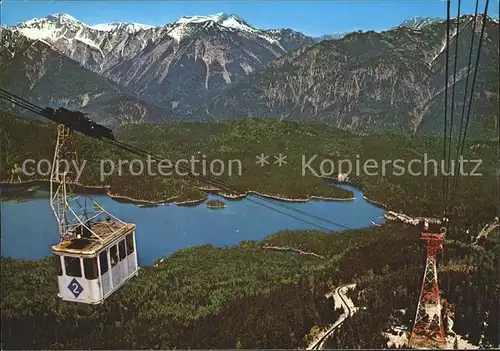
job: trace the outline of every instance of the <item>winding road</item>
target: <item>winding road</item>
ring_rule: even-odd
[[[480,238],[481,239],[483,237],[487,237],[492,231],[500,225],[497,220],[495,222],[488,224],[483,228],[477,236],[475,240],[472,244],[472,245],[476,245]]]
[[[320,350],[323,346],[328,337],[336,328],[340,327],[347,318],[355,313],[355,308],[351,300],[345,295],[348,289],[353,289],[357,284],[345,284],[337,287],[333,293],[334,298],[336,302],[336,308],[337,306],[337,301],[340,303],[344,310],[344,312],[335,323],[324,332],[318,335],[318,339],[312,343],[306,350]]]
[[[327,259],[323,256],[312,252],[306,252],[299,249],[294,248],[290,247],[276,246],[265,245],[261,248],[268,249],[282,251],[292,251],[299,254],[305,255],[309,255],[313,256],[317,258],[324,259],[322,260]]]

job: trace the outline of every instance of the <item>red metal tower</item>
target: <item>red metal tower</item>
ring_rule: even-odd
[[[436,254],[443,251],[443,241],[446,234],[438,234],[422,233],[421,238],[424,242],[426,247],[427,253],[426,267],[423,279],[414,325],[409,341],[409,347],[422,347],[427,348],[432,347],[441,348],[446,345],[445,334],[443,324],[442,309],[439,292],[436,259]]]

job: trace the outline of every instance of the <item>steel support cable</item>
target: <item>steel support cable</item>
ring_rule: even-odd
[[[461,0],[458,0],[457,11],[457,19],[455,41],[455,49],[454,58],[453,75],[451,101],[450,120],[448,140],[448,148],[447,161],[451,170],[452,167],[451,162],[451,150],[452,146],[453,126],[454,115],[455,93],[456,78],[457,68],[457,64],[459,45],[460,24],[461,4]],[[446,190],[448,199],[449,195],[449,183],[447,180],[447,188]],[[448,213],[449,207],[445,209],[445,213]],[[449,201],[447,201],[447,206],[449,206]],[[457,147],[458,150],[458,144]]]
[[[452,186],[451,205],[452,207],[454,202],[458,181],[458,164],[460,153],[461,143],[465,142],[464,138],[462,141],[462,132],[464,127],[465,115],[465,110],[467,103],[467,99],[469,87],[469,83],[470,73],[472,65],[472,58],[474,43],[477,19],[478,14],[479,0],[476,0],[475,11],[472,26],[471,40],[469,53],[467,70],[465,88],[462,105],[461,121],[460,125],[459,134],[459,138],[456,152],[454,176]]]
[[[278,202],[277,200],[269,199],[263,196],[256,194],[256,197],[258,197],[265,201],[278,205],[278,206],[287,208],[295,212],[320,220],[345,229],[354,229],[343,225],[297,209]],[[139,155],[153,158],[159,161],[163,160],[161,157],[152,155],[145,151],[119,141],[112,139],[101,139],[122,149]],[[332,231],[332,230],[318,225],[314,223],[307,221],[278,210],[269,206],[265,205],[250,198],[247,199],[252,202],[286,215],[303,222],[327,231]],[[209,179],[209,182],[214,183],[221,187],[228,189],[232,191],[236,190],[243,193],[247,191],[240,189],[236,189],[218,180],[205,176],[195,176],[196,178]],[[21,106],[26,100],[16,97],[19,101],[13,102]],[[43,115],[40,111],[44,111],[40,107],[29,103],[39,110],[38,114]],[[352,238],[344,233],[340,233],[343,235],[352,239]],[[10,97],[0,96],[10,100]],[[189,168],[182,168],[189,171]],[[14,94],[7,93],[10,95],[14,96]]]
[[[135,147],[113,139],[104,139],[102,140],[117,147],[135,154],[141,156],[149,157],[159,162],[165,159],[151,154],[145,151]],[[287,208],[293,211],[328,223],[346,229],[353,229],[343,225],[314,215],[288,206],[271,199],[257,195],[258,198],[276,205]],[[247,197],[247,200],[258,205],[262,206],[300,221],[326,231],[333,231],[333,230],[289,214],[273,207],[257,201],[251,198]],[[195,176],[191,174],[195,178],[201,178],[212,184],[216,185],[224,190],[243,192],[243,190],[229,186],[225,183],[207,176]],[[192,171],[187,167],[178,167],[188,172]],[[344,233],[340,232],[340,234],[354,240],[352,237]]]
[[[449,47],[450,25],[450,4],[451,0],[447,0],[447,18],[446,25],[445,58],[445,99],[444,113],[443,136],[443,161],[446,165],[447,147],[447,129],[448,107],[448,85],[449,63]],[[443,211],[444,217],[446,217],[447,201],[447,179],[443,171]]]
[[[1,91],[0,92],[0,98],[2,98],[9,102],[24,108],[36,114],[41,114],[41,110],[38,109],[32,106],[23,100],[19,100],[14,96],[9,95],[5,94]]]
[[[3,93],[5,92],[0,91],[0,97],[1,97],[9,102],[13,104],[21,105],[22,107],[27,108],[31,110],[38,110],[32,107],[32,106],[21,100],[16,99],[14,96],[7,94]]]
[[[278,200],[273,199],[257,194],[252,194],[252,196],[256,197],[262,200],[288,209],[300,214],[337,226],[346,229],[353,229],[346,226],[336,222],[331,221],[326,219],[307,212],[293,207],[289,205],[283,203]],[[209,176],[203,176],[203,179],[207,180],[223,188],[223,190],[235,191],[235,190],[241,194],[247,194],[249,189],[246,189],[234,186]],[[151,157],[152,155],[147,154],[146,152],[141,150],[144,154]],[[183,167],[184,170],[189,171],[189,168]],[[157,158],[157,161],[162,159],[157,156],[155,156]]]
[[[267,208],[297,220],[301,222],[305,223],[322,230],[327,231],[332,231],[331,229],[321,226],[315,223],[311,222],[282,211],[280,211],[280,210],[262,203],[257,202],[250,198],[246,199],[256,204]],[[344,233],[340,232],[340,234],[345,236],[353,240],[355,240],[353,238]],[[89,194],[90,200],[94,201],[92,197]],[[128,150],[126,150],[132,152],[134,151]],[[350,229],[352,228],[349,228],[345,227],[345,228]]]
[[[477,76],[477,72],[479,67],[480,56],[484,34],[487,18],[487,14],[488,10],[489,0],[486,0],[484,13],[483,16],[483,21],[480,35],[479,39],[477,57],[475,64],[475,66],[471,88],[471,92],[468,107],[465,125],[464,131],[464,135],[460,153],[463,154],[468,127],[473,98],[474,94],[474,90]],[[458,178],[456,182],[458,183]]]
[[[21,101],[26,104],[31,106],[33,108],[41,110],[43,109],[27,100],[12,93],[4,89],[0,88],[0,93],[1,93],[11,98],[16,100]]]
[[[288,205],[282,203],[277,200],[271,199],[258,194],[252,194],[253,196],[265,201],[288,209],[295,212],[342,228],[347,229],[354,229],[329,220],[304,211],[300,210]],[[147,152],[138,148],[113,139],[106,139],[107,142],[131,152],[139,155],[149,157],[159,162],[160,162],[164,159],[160,157]],[[223,190],[235,191],[241,194],[247,194],[249,190],[230,185],[218,179],[208,176],[198,176],[192,175],[195,179],[199,177],[217,186]],[[188,172],[192,171],[188,167],[178,166],[183,170]],[[252,198],[246,198],[255,203]]]
[[[34,110],[40,111],[40,112],[44,110],[40,107],[20,97],[1,88],[0,89],[0,95],[5,99],[17,104],[21,103],[24,105],[21,107],[28,106]],[[16,101],[18,102],[13,102]]]

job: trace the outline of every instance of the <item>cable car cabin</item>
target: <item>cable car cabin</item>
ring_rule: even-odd
[[[74,111],[62,108],[55,109],[48,107],[42,111],[42,115],[54,121],[59,124],[62,124],[71,129],[80,132],[89,136],[101,139],[102,138],[115,139],[115,137],[112,130],[104,126],[97,123],[88,117],[88,114],[78,111]]]
[[[88,236],[82,235],[77,239],[63,241],[56,245],[52,246],[52,251],[55,257],[58,274],[59,297],[67,301],[95,304],[101,303],[129,279],[138,273],[139,268],[137,256],[135,234],[135,224],[112,221],[105,221],[86,224],[103,240],[90,240]]]

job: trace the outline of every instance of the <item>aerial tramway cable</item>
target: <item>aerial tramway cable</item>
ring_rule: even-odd
[[[253,194],[253,196],[275,205],[286,208],[292,211],[333,225],[345,229],[354,229],[341,224],[309,213],[292,207],[273,199],[268,198],[258,194]],[[42,113],[43,109],[23,99],[0,88],[0,98],[3,98],[17,105],[28,109],[33,112],[45,117],[47,117]],[[141,156],[150,157],[160,162],[163,158],[151,154],[145,151],[117,140],[109,138],[99,138],[107,143],[124,150]],[[247,190],[233,186],[208,176],[195,176],[191,174],[194,178],[204,180],[211,184],[214,184],[223,190],[235,191],[241,194],[248,194]],[[300,218],[279,210],[275,208],[264,204],[248,197],[247,200],[283,214],[323,230],[332,231],[332,229],[329,229],[312,222]],[[187,167],[180,166],[178,167],[188,172],[188,175],[191,170]],[[340,234],[352,239],[354,239],[341,231]]]
[[[271,199],[261,195],[257,194],[252,194],[253,196],[258,198],[264,201],[275,204],[293,211],[297,213],[302,214],[327,223],[340,227],[344,229],[353,229],[346,226],[315,215],[295,208],[291,206],[278,202],[278,200]],[[164,159],[160,157],[155,155],[150,154],[145,151],[119,141],[111,139],[106,139],[106,143],[107,142],[122,148],[128,151],[136,154],[142,156],[150,157],[155,160],[160,161]],[[208,176],[195,176],[195,178],[199,177],[206,180],[212,184],[222,188],[222,190],[227,190],[241,194],[247,194],[249,190],[230,185],[212,177]],[[193,171],[186,167],[182,167],[183,170],[188,171]],[[250,198],[246,199],[250,201],[259,204],[259,203]],[[323,229],[327,228],[321,227]]]
[[[452,140],[453,134],[455,95],[456,80],[457,66],[459,45],[460,31],[461,0],[458,0],[457,10],[455,44],[454,64],[453,69],[452,91],[451,98],[450,123],[448,136],[445,135],[444,138],[448,137],[448,146],[446,162],[450,168],[452,167],[451,162],[451,158]],[[446,188],[446,195],[447,199],[446,204],[445,213],[448,213],[449,207],[449,182],[447,179]]]
[[[448,88],[450,21],[450,0],[447,0],[446,57],[445,74],[446,78],[445,89],[445,109],[444,128],[443,132],[444,136],[443,154],[445,159],[450,158],[451,146],[452,127],[450,125],[449,136],[447,127],[448,111]],[[28,110],[45,117],[42,113],[43,109],[23,99],[0,88],[0,97]],[[346,229],[353,229],[341,224],[303,211],[258,194],[253,194],[253,196],[265,201],[288,209],[300,214]],[[158,161],[163,159],[138,148],[110,138],[100,138],[104,141],[126,151],[142,156],[150,157]],[[463,141],[465,141],[468,124],[471,108],[471,104],[482,42],[489,0],[487,0],[483,18],[483,22],[479,44],[478,55],[472,86],[471,97],[469,101]],[[235,191],[241,194],[248,194],[247,190],[233,186],[208,176],[195,176],[196,179],[208,180],[209,183],[214,184],[223,190]],[[303,222],[328,231],[329,229],[291,215],[256,201],[250,198],[246,198],[250,201],[260,205],[284,214]],[[443,175],[443,195],[444,213],[446,217],[448,202],[448,179]],[[455,56],[454,71],[454,79],[452,97],[452,114],[456,76],[456,70],[458,50],[458,22],[457,25],[457,32]],[[466,86],[468,85],[471,59],[473,47],[472,41],[469,57],[469,62]],[[457,177],[455,176],[452,197],[454,197],[456,190]],[[476,14],[474,18],[474,27],[472,35],[474,36],[474,32],[477,13],[478,1],[476,3]],[[462,112],[461,131],[463,126],[465,105]],[[460,2],[459,4],[457,22],[459,21],[460,11]],[[447,136],[450,140],[450,145],[447,145]],[[184,169],[190,171],[187,167],[178,166]],[[464,146],[464,142],[461,146],[462,153]],[[458,157],[458,151],[460,144],[457,147],[457,159]],[[466,101],[466,93],[463,100]],[[449,119],[453,121],[453,115]]]
[[[444,113],[443,136],[443,161],[446,165],[447,149],[447,130],[448,108],[448,91],[449,57],[449,48],[450,26],[450,12],[451,0],[447,0],[447,13],[446,28],[445,51],[445,98]],[[447,179],[443,171],[443,212],[444,217],[446,217],[447,201]]]
[[[462,136],[462,132],[464,127],[465,115],[465,110],[467,103],[471,66],[472,66],[472,58],[474,43],[479,3],[479,0],[476,0],[474,16],[472,24],[471,37],[470,47],[469,52],[467,70],[465,86],[464,94],[462,104],[461,120],[460,125],[458,136],[459,137],[457,145],[455,161],[455,175],[458,167],[458,162],[460,154],[460,148]],[[453,177],[452,194],[452,199],[454,199],[457,185],[458,177]]]
[[[489,0],[486,0],[483,16],[483,20],[472,82],[471,86],[471,90],[464,127],[465,107],[467,104],[468,87],[472,62],[472,55],[474,44],[474,39],[478,12],[479,0],[476,1],[472,30],[465,89],[463,100],[462,112],[454,166],[454,171],[450,180],[443,174],[443,208],[444,217],[446,218],[452,207],[455,199],[458,182],[458,175],[457,169],[459,158],[463,153],[470,115],[475,84],[487,17]],[[460,16],[461,0],[458,1],[457,28],[455,46],[451,106],[450,125],[448,130],[448,84],[449,54],[450,10],[450,0],[447,0],[447,23],[445,81],[445,113],[443,131],[443,157],[445,164],[451,163],[451,152],[455,93],[456,77],[458,54],[458,49],[460,30]],[[464,133],[462,138],[462,130]],[[450,189],[450,181],[452,182]]]
[[[26,109],[36,114],[40,114],[43,110],[39,107],[23,99],[0,88],[0,98],[2,98],[10,102]]]
[[[473,76],[470,95],[465,122],[463,138],[460,142],[460,138],[461,132],[459,136],[459,141],[457,147],[456,162],[458,162],[459,155],[463,155],[463,154],[471,110],[474,91],[479,64],[482,45],[485,29],[487,18],[489,0],[486,0],[482,23],[481,31],[479,39],[477,55]],[[471,43],[469,60],[469,64],[467,74],[466,90],[464,96],[464,104],[462,112],[462,117],[460,130],[462,130],[463,121],[464,117],[465,103],[467,94],[467,85],[470,71],[472,51],[473,51],[473,40],[475,32],[476,21],[478,5],[478,0],[476,0],[476,10],[474,20],[474,26],[473,26]],[[452,189],[452,201],[454,201],[458,184],[458,176],[459,175],[455,174]]]
[[[104,139],[104,141],[117,147],[140,156],[145,156],[160,162],[164,158],[150,154],[145,151],[119,141],[111,139]],[[286,205],[278,202],[275,200],[264,197],[257,194],[255,196],[262,200],[284,207],[293,211],[334,225],[346,229],[353,229],[346,226],[314,215]],[[200,177],[212,185],[214,184],[221,190],[235,191],[244,195],[245,190],[227,184],[221,181],[208,176],[192,176],[196,178]],[[247,200],[286,215],[298,220],[314,226],[323,230],[330,231],[330,229],[324,227],[308,221],[305,221],[297,217],[288,214],[256,201],[248,196]],[[179,166],[183,170],[190,172],[190,168]]]

